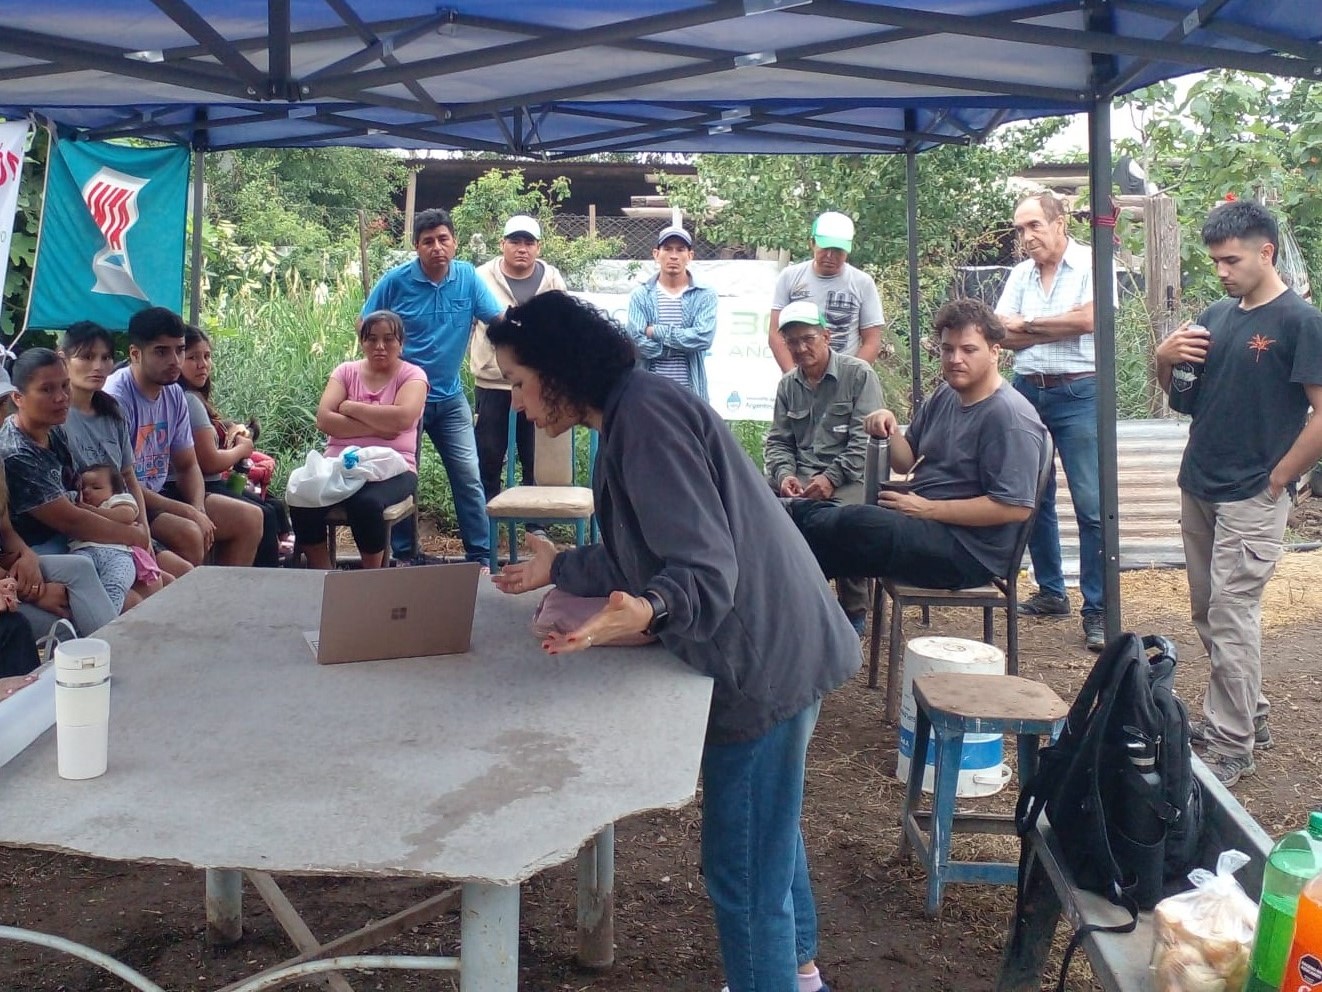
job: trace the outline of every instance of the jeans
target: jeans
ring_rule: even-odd
[[[821,704],[816,701],[753,741],[707,746],[703,755],[702,866],[707,889],[714,910],[723,965],[730,992],[797,992],[797,966],[817,957],[817,922],[800,825],[806,753]]]
[[[86,557],[68,554],[49,554],[38,552],[40,568],[45,581],[63,583],[67,588],[68,602],[73,624],[79,636],[88,637],[102,626],[114,619],[117,614],[97,574],[95,565]],[[28,603],[20,603],[19,612],[28,620],[37,636],[45,636],[59,617]]]
[[[441,400],[428,401],[425,407],[421,426],[440,457],[451,486],[457,522],[467,560],[486,563],[489,557],[489,538],[486,505],[480,478],[472,411],[465,395],[460,392]],[[412,518],[399,521],[392,533],[392,553],[395,558],[410,558],[416,542]]]
[[[1029,400],[1048,429],[1064,469],[1078,525],[1080,548],[1080,585],[1084,613],[1100,613],[1105,611],[1097,429],[1096,386],[1095,375],[1047,388],[1039,387],[1023,376],[1015,376],[1014,387]],[[1056,475],[1053,467],[1028,544],[1036,580],[1041,592],[1066,598],[1056,505]]]
[[[915,518],[888,508],[869,505],[838,505],[817,500],[793,499],[787,509],[808,544],[827,578],[875,576],[930,588],[957,589],[983,585],[993,574],[956,540],[951,527],[940,522]]]
[[[1270,706],[1261,689],[1261,597],[1283,552],[1282,540],[1292,502],[1287,493],[1274,500],[1266,491],[1244,501],[1208,503],[1182,490],[1181,527],[1185,551],[1193,623],[1210,658],[1210,677],[1204,703],[1209,751],[1251,760],[1255,719],[1267,717]]]

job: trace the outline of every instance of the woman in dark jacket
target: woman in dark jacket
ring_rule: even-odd
[[[667,649],[715,682],[703,763],[703,868],[731,992],[791,992],[821,987],[815,966],[816,920],[799,822],[807,747],[823,696],[849,678],[860,666],[858,640],[795,526],[745,452],[710,406],[688,390],[634,367],[635,351],[625,332],[590,305],[555,291],[513,308],[487,330],[502,370],[511,382],[513,406],[553,436],[582,424],[601,432],[593,485],[602,543],[557,553],[549,542],[539,541],[530,561],[509,566],[493,580],[501,589],[515,594],[553,583],[569,594],[610,597],[607,607],[571,634],[547,638],[550,653],[585,649],[645,630],[656,634]]]

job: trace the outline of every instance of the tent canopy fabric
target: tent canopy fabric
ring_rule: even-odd
[[[265,146],[429,147],[553,158],[607,151],[782,153],[911,151],[980,139],[1005,121],[1089,110],[1099,100],[1202,67],[1225,66],[1289,76],[1322,79],[1322,52],[1315,0],[1078,0],[1031,3],[996,0],[557,0],[536,4],[510,0],[145,0],[41,0],[0,9],[0,117],[35,116],[88,138],[141,137],[212,149]]]

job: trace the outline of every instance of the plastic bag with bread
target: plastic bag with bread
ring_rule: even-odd
[[[1154,909],[1154,949],[1151,964],[1156,992],[1243,992],[1248,978],[1248,965],[1257,919],[1257,908],[1232,875],[1250,861],[1248,856],[1232,849],[1219,855],[1216,873],[1197,868],[1188,875],[1195,888],[1160,901]]]

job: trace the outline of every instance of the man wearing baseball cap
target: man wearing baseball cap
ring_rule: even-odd
[[[486,323],[477,323],[469,347],[469,364],[474,377],[475,429],[481,484],[488,501],[500,492],[508,438],[508,419],[511,402],[511,385],[502,372],[486,333]],[[478,267],[477,275],[491,292],[503,309],[524,303],[539,294],[554,290],[566,291],[565,281],[556,267],[540,259],[542,229],[537,219],[527,215],[514,215],[505,223],[500,244],[501,254]],[[516,418],[516,445],[524,482],[531,485],[533,478],[535,428],[522,412]]]
[[[693,259],[692,237],[681,225],[670,225],[659,232],[653,255],[659,269],[653,277],[633,291],[629,305],[627,328],[639,353],[640,365],[647,370],[678,382],[706,400],[708,395],[704,356],[711,347],[716,330],[717,296],[716,291],[699,282],[688,269]]]
[[[788,372],[795,364],[779,332],[780,312],[792,301],[807,300],[814,302],[830,330],[830,348],[836,352],[856,357],[871,365],[881,352],[884,316],[877,286],[872,278],[847,262],[855,234],[854,222],[841,212],[828,211],[818,216],[813,226],[811,239],[812,259],[789,266],[780,273],[775,286],[770,317],[769,344],[782,372]]]
[[[780,312],[779,333],[796,366],[783,376],[777,389],[772,422],[765,441],[765,474],[777,495],[848,504],[864,503],[863,477],[868,435],[863,423],[867,415],[882,408],[882,391],[875,371],[863,360],[831,351],[828,330],[816,304],[806,299],[788,303]],[[840,602],[856,631],[862,636],[869,606],[867,578],[841,577],[836,580]]]

